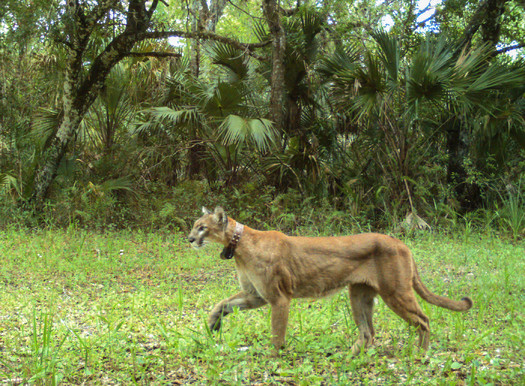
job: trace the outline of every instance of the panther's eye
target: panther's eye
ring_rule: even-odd
[[[202,225],[198,227],[198,231],[201,232],[205,230],[206,228],[206,227]]]

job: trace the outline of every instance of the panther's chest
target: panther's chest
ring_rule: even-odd
[[[264,299],[268,299],[269,296],[268,291],[268,285],[267,280],[269,276],[268,272],[268,268],[260,267],[255,268],[253,267],[247,267],[241,264],[236,263],[236,267],[239,283],[242,290],[252,294],[256,294]]]

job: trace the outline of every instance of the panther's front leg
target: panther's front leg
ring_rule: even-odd
[[[208,323],[210,330],[215,331],[220,329],[222,318],[223,317],[233,312],[234,307],[237,307],[241,310],[254,309],[264,305],[268,302],[262,298],[256,295],[242,291],[220,302],[214,307],[209,316]]]
[[[281,297],[271,302],[272,312],[271,322],[272,326],[272,342],[274,346],[277,351],[284,347],[285,341],[285,335],[288,321],[290,304],[290,299],[286,297]]]

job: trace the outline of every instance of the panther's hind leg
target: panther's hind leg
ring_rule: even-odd
[[[355,355],[372,343],[375,333],[373,325],[373,314],[374,298],[377,293],[373,288],[365,284],[354,284],[349,286],[349,290],[353,316],[355,322],[359,331],[359,335],[357,340],[352,347],[352,354]]]
[[[411,325],[416,327],[419,335],[419,347],[424,351],[428,350],[429,344],[430,329],[429,326],[429,320],[422,310],[412,290],[410,290],[399,292],[389,296],[383,296],[383,299],[388,306],[397,314]]]

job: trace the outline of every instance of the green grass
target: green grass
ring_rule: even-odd
[[[163,385],[195,383],[316,385],[321,384],[523,384],[525,380],[524,346],[525,244],[501,239],[494,235],[470,233],[464,235],[418,234],[404,240],[412,248],[424,281],[434,292],[456,298],[471,296],[476,306],[467,313],[455,313],[420,301],[431,322],[431,347],[427,355],[419,355],[415,348],[417,334],[379,300],[375,311],[376,345],[363,354],[352,359],[349,349],[357,336],[346,291],[332,297],[315,301],[302,300],[293,302],[287,336],[287,346],[280,357],[271,356],[269,308],[234,313],[227,318],[220,333],[213,337],[204,326],[207,314],[216,302],[238,291],[233,262],[220,260],[218,246],[197,254],[189,248],[182,234],[126,232],[97,234],[73,229],[62,231],[0,231],[0,384],[150,384]]]

